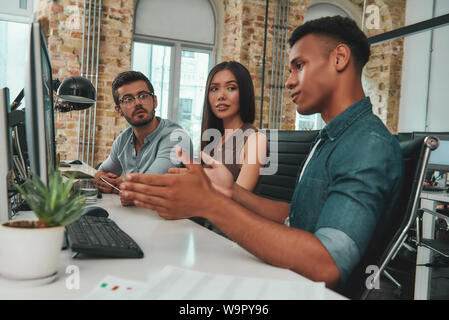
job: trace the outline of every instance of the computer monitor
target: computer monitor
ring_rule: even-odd
[[[2,155],[2,159],[0,162],[0,221],[7,221],[10,217],[10,205],[8,193],[8,185],[9,175],[12,165],[11,131],[11,129],[8,123],[8,115],[10,110],[9,105],[9,88],[1,88],[0,91],[0,154]]]
[[[25,118],[26,136],[30,167],[32,174],[38,175],[46,185],[48,181],[48,174],[51,169],[56,169],[56,158],[54,124],[53,98],[52,81],[52,69],[49,55],[41,28],[38,22],[30,23],[29,42],[26,65],[24,93],[25,97]]]

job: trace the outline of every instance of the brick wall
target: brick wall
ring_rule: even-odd
[[[256,118],[255,125],[259,127],[262,72],[263,42],[265,18],[265,0],[224,0],[226,15],[224,31],[222,36],[223,46],[221,60],[236,60],[246,65],[253,76],[256,98]],[[397,133],[402,66],[403,40],[399,39],[388,43],[372,47],[372,55],[364,73],[364,86],[367,95],[371,96],[375,112],[393,133]],[[380,29],[365,30],[368,37],[404,26],[406,0],[369,0],[366,5],[375,4],[380,8]],[[271,77],[274,27],[273,29],[275,2],[270,0],[265,66],[264,103],[262,127],[266,128],[268,123],[270,92]],[[302,21],[311,0],[290,1],[290,9],[288,23],[289,35]],[[296,107],[291,101],[287,90],[285,90],[283,102],[282,129],[295,129]],[[363,1],[357,0],[351,0],[352,4],[358,6],[362,12]]]
[[[255,125],[259,127],[260,119],[261,91],[263,66],[263,52],[265,28],[265,13],[266,9],[264,0],[225,0],[225,24],[223,34],[218,36],[223,40],[221,61],[228,60],[235,60],[240,62],[247,67],[253,78],[255,88],[256,102],[256,116]],[[265,62],[264,98],[264,103],[262,119],[262,127],[267,129],[269,118],[270,85],[275,79],[271,79],[272,69],[272,61],[274,30],[275,1],[270,1],[267,28],[267,38]],[[288,21],[288,29],[287,38],[295,28],[301,24],[310,0],[291,0],[290,5]],[[288,90],[284,90],[284,104],[282,117],[283,129],[295,129],[296,107],[290,100]],[[287,75],[287,65],[285,64],[284,74]],[[283,85],[286,78],[282,82]]]
[[[98,76],[95,149],[94,165],[106,158],[113,141],[126,126],[126,121],[115,113],[110,89],[112,81],[117,74],[131,68],[131,56],[134,0],[102,0],[102,7],[99,70]],[[236,60],[247,66],[253,78],[256,97],[256,118],[255,125],[259,127],[265,18],[265,0],[214,0],[222,2],[223,25],[218,28],[223,33],[218,35],[220,51],[217,61]],[[53,66],[53,77],[61,80],[72,75],[81,75],[82,21],[78,28],[69,23],[75,7],[83,16],[83,0],[40,0],[39,19],[44,27]],[[365,70],[364,86],[367,94],[371,96],[375,111],[393,132],[397,132],[401,78],[403,43],[401,39],[390,43],[372,47],[372,57]],[[79,112],[57,113],[55,119],[56,123],[57,149],[63,159],[74,159],[77,155]],[[367,4],[375,4],[380,7],[381,19],[381,28],[374,30],[365,30],[368,36],[398,28],[404,24],[405,8],[405,0],[369,0]],[[265,62],[264,105],[262,120],[264,129],[268,126],[268,121],[272,64],[275,1],[270,0]],[[300,25],[311,0],[290,0],[287,38],[296,27]],[[289,96],[288,90],[284,90],[282,129],[295,129],[296,109]],[[284,84],[288,74],[286,62],[284,77],[280,83]],[[362,0],[350,0],[354,5],[362,6]]]
[[[364,71],[364,86],[366,94],[370,96],[373,104],[373,110],[383,121],[392,133],[397,133],[398,125],[401,85],[403,47],[403,38],[372,46],[371,49],[371,57]],[[366,5],[373,4],[379,7],[380,11],[380,29],[365,29],[365,33],[369,37],[399,28],[405,25],[405,14],[406,0],[369,0]]]
[[[113,141],[126,126],[126,121],[115,113],[111,90],[112,81],[119,72],[131,69],[131,54],[133,27],[134,0],[102,0],[100,44],[100,51],[98,73],[95,150],[94,165],[106,158],[109,153]],[[69,23],[77,10],[81,17],[83,17],[83,1],[63,0],[54,1],[46,0],[39,0],[39,19],[44,28],[53,68],[53,78],[62,80],[67,77],[81,74],[83,20],[74,19],[73,23]],[[79,116],[79,111],[73,111],[69,113],[55,113],[55,121],[57,144],[57,152],[60,153],[61,159],[75,159],[77,155]],[[93,107],[86,110],[87,116],[81,110],[81,127],[85,118],[89,120],[89,113],[93,114]],[[87,154],[87,144],[93,145],[93,141],[87,141],[87,131],[86,129],[85,150]],[[89,78],[95,85],[95,78]],[[89,1],[85,2],[88,7]]]

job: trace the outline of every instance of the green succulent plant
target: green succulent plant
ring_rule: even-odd
[[[65,182],[60,172],[54,170],[48,175],[48,188],[36,174],[26,180],[22,187],[17,184],[13,184],[23,196],[25,200],[36,215],[40,222],[49,227],[62,226],[69,224],[77,219],[82,215],[83,211],[86,206],[85,198],[90,195],[82,194],[76,190],[72,190],[74,179],[73,175],[68,181]]]

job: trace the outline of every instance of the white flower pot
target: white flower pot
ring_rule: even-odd
[[[6,278],[16,280],[23,280],[43,278],[54,275],[57,271],[64,233],[64,226],[44,228],[24,228],[10,227],[0,224],[0,275]]]

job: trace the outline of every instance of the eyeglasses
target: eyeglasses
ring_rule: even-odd
[[[151,99],[154,95],[154,93],[146,92],[141,92],[136,96],[130,95],[126,95],[119,100],[120,104],[123,106],[130,106],[135,104],[137,98],[143,104],[149,104]]]

